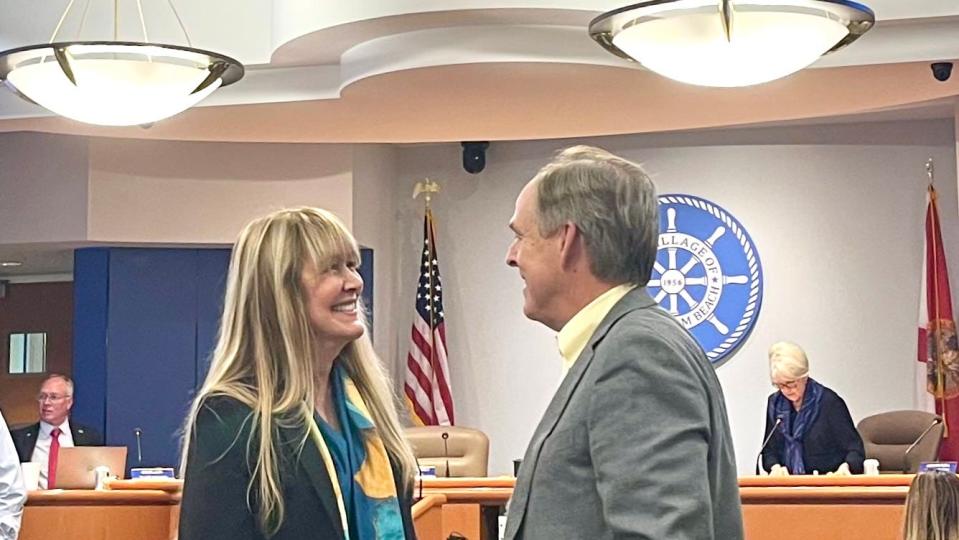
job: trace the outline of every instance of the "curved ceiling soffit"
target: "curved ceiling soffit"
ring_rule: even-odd
[[[360,142],[430,142],[472,140],[543,139],[676,131],[727,127],[869,113],[943,99],[954,99],[959,93],[959,79],[942,84],[932,78],[925,62],[807,70],[765,85],[741,89],[713,89],[680,84],[645,70],[583,64],[541,63],[506,65],[502,63],[459,65],[392,72],[354,82],[344,90],[343,102],[358,104],[382,121],[368,129],[343,133],[347,136],[358,136]],[[423,92],[425,88],[442,88],[449,85],[454,80],[456,91]],[[389,131],[403,125],[397,134]],[[502,96],[503,88],[511,92]]]
[[[596,14],[620,6],[621,1],[613,0],[586,1],[580,0],[485,0],[388,0],[377,2],[345,2],[323,3],[312,0],[274,0],[272,22],[273,63],[302,63],[302,55],[313,56],[319,51],[301,47],[318,39],[331,49],[325,52],[328,61],[336,61],[333,56],[363,41],[391,34],[445,26],[504,24],[569,24],[585,26]]]
[[[638,64],[623,60],[605,52],[589,39],[583,28],[572,26],[552,26],[498,25],[430,29],[391,35],[362,43],[344,52],[341,58],[340,71],[341,76],[340,92],[360,80],[400,71],[470,64],[542,63],[557,64],[584,64],[633,70],[643,70]]]
[[[538,21],[548,24],[566,24],[551,19],[562,12],[581,13],[585,23],[595,15],[625,5],[624,0],[385,0],[375,2],[317,2],[313,0],[272,0],[271,39],[274,54],[289,43],[314,32],[331,30],[337,27],[351,28],[360,36],[363,28],[356,23],[380,24],[390,19],[407,16],[421,21],[415,26],[400,27],[395,31],[400,32],[429,28],[429,17],[438,17],[454,25],[467,24],[461,18],[478,19],[478,25],[499,22],[517,24],[534,24]],[[959,4],[952,2],[904,2],[900,0],[867,0],[881,22],[959,16]],[[536,21],[517,19],[523,11],[538,12]]]
[[[708,89],[678,84],[642,70],[571,64],[495,64],[460,65],[398,71],[357,81],[337,100],[195,108],[145,131],[139,128],[102,129],[53,118],[0,122],[2,131],[28,130],[115,137],[205,141],[331,143],[396,143],[439,142],[481,139],[496,140],[544,139],[674,131],[725,127],[866,113],[959,95],[959,80],[939,84],[929,75],[927,62],[807,70],[782,80],[746,90]]]

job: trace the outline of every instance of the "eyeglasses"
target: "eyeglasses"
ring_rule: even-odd
[[[56,403],[64,400],[72,396],[68,395],[39,393],[36,397],[37,401],[41,403],[48,401],[52,403]]]
[[[795,390],[799,385],[802,379],[795,380],[783,383],[773,383],[773,386],[781,390]]]

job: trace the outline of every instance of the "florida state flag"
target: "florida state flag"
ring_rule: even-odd
[[[941,236],[935,189],[930,185],[928,189],[928,202],[925,226],[925,250],[920,294],[918,354],[918,360],[925,364],[926,388],[935,403],[935,410],[945,421],[945,437],[940,453],[940,460],[959,461],[959,348],[952,308],[947,268]]]

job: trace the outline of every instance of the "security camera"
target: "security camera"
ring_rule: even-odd
[[[953,66],[953,62],[936,62],[931,64],[931,67],[934,77],[937,81],[944,82],[950,79]]]
[[[473,141],[471,142],[462,142],[462,164],[465,171],[471,174],[478,174],[484,170],[486,163],[486,150],[489,146],[489,142],[483,141],[481,142]]]

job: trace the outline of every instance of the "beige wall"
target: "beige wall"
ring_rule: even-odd
[[[56,244],[65,247],[95,243],[176,244],[230,244],[242,226],[252,218],[278,208],[300,205],[320,206],[335,212],[350,226],[353,221],[353,154],[351,145],[228,143],[202,143],[96,138],[28,133],[0,134],[0,238],[0,245],[23,244]]]
[[[398,198],[402,196],[394,187],[401,183],[396,171],[396,151],[391,145],[355,145],[353,152],[353,192],[354,234],[360,244],[374,250],[374,347],[396,379],[398,363],[393,361],[397,354],[396,345],[397,326],[392,316],[394,309],[399,309],[394,300],[399,285],[395,259],[396,210]]]
[[[241,227],[252,218],[279,208],[300,205],[320,206],[335,212],[348,224],[352,224],[352,154],[349,145],[298,145],[202,143],[93,139],[91,143],[88,240],[99,242],[199,243],[204,244],[232,243]]]
[[[86,217],[88,144],[86,138],[34,133],[13,133],[0,136],[0,235],[0,244],[13,244],[78,241],[85,239]]]

